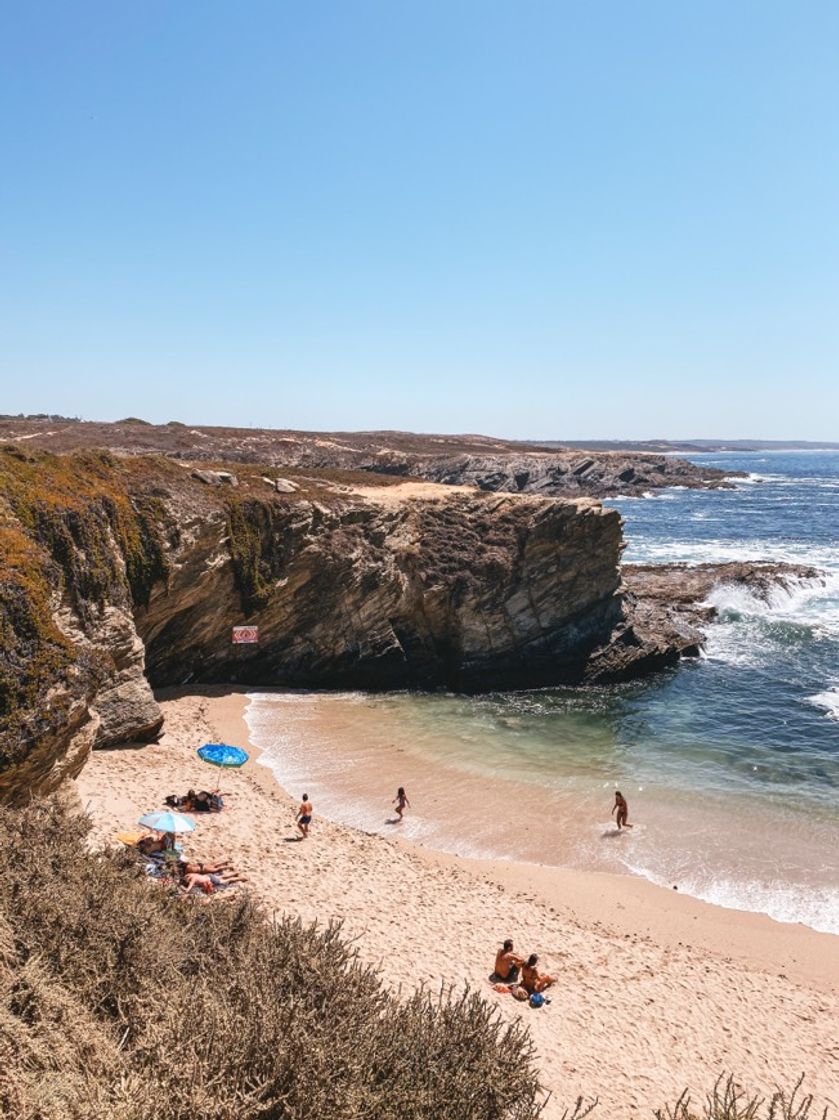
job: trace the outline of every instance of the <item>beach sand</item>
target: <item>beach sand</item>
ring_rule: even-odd
[[[161,807],[165,795],[220,784],[230,811],[198,818],[198,829],[186,839],[186,851],[199,857],[226,854],[250,878],[249,888],[269,912],[288,912],[321,924],[338,919],[363,960],[380,968],[385,982],[398,990],[474,987],[497,1005],[502,1016],[522,1018],[531,1029],[543,1082],[552,1095],[544,1117],[554,1120],[580,1095],[601,1100],[595,1115],[608,1120],[643,1114],[674,1100],[686,1086],[699,1099],[721,1073],[732,1071],[744,1088],[769,1093],[776,1084],[791,1086],[802,1072],[819,1105],[839,1110],[839,938],[755,915],[717,908],[631,877],[510,862],[466,859],[437,852],[393,837],[369,834],[318,817],[316,808],[310,839],[297,842],[293,801],[255,756],[241,771],[214,771],[193,753],[206,740],[248,745],[245,694],[220,687],[164,694],[165,732],[158,744],[96,752],[76,782],[80,798],[95,822],[92,842],[97,845],[113,842],[116,832],[133,827],[141,813]],[[488,982],[496,947],[505,936],[515,939],[517,951],[540,953],[540,966],[559,977],[550,1006],[536,1012],[494,992]]]

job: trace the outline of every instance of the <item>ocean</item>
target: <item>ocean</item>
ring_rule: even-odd
[[[839,934],[839,451],[706,454],[694,460],[747,474],[732,490],[698,491],[675,488],[640,498],[619,497],[609,501],[625,517],[626,562],[784,560],[813,565],[827,573],[821,582],[805,581],[765,602],[740,589],[721,587],[711,596],[721,615],[709,628],[705,656],[643,681],[592,689],[558,688],[470,697],[450,694],[262,693],[252,695],[248,715],[252,736],[286,788],[312,795],[318,812],[369,831],[392,832],[453,852],[637,875],[708,901]],[[617,835],[609,815],[616,787],[628,798],[633,831]],[[412,804],[403,824],[396,824],[388,806],[398,784],[406,786]]]

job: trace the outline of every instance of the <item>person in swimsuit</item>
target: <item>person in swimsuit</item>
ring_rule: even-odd
[[[504,982],[514,982],[518,980],[519,969],[524,963],[524,959],[513,952],[513,940],[507,939],[500,950],[496,954],[494,970],[494,975]]]
[[[197,874],[201,875],[212,874],[233,870],[229,861],[225,860],[217,860],[215,861],[183,861],[183,868],[185,874]]]
[[[186,895],[196,887],[209,893],[221,887],[229,886],[234,883],[247,881],[246,877],[229,869],[218,873],[203,874],[194,872],[189,872],[184,869],[181,878],[180,889]]]
[[[623,828],[631,828],[634,826],[628,822],[628,805],[621,792],[616,790],[615,797],[615,803],[612,810],[613,815],[617,811],[616,823],[619,831]]]
[[[312,818],[313,808],[312,804],[308,801],[308,794],[304,792],[300,807],[297,814],[297,826],[301,834],[302,839],[307,838],[310,823]]]
[[[399,787],[396,797],[393,802],[395,806],[396,812],[401,821],[406,807],[410,808],[410,803],[405,792],[404,787]]]
[[[556,982],[555,978],[549,975],[540,973],[536,967],[539,958],[536,954],[532,954],[523,965],[521,984],[530,995],[542,992]]]

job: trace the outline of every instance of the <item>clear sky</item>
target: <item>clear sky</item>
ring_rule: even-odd
[[[839,439],[839,4],[804,0],[497,2],[490,0],[298,0],[34,1],[2,4],[0,60],[0,412],[59,412],[97,420],[123,417],[319,429],[394,428],[544,438],[738,437]]]

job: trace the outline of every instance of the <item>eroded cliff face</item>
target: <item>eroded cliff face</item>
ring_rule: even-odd
[[[136,621],[146,646],[147,671],[154,685],[189,680],[378,688],[413,686],[464,689],[508,688],[583,677],[590,651],[610,633],[621,612],[618,563],[621,545],[620,518],[591,501],[562,502],[456,493],[404,500],[384,490],[385,499],[341,500],[329,507],[319,502],[248,499],[237,504],[234,517],[206,519],[187,529],[184,543],[172,563],[168,586],[155,589]],[[231,646],[231,626],[246,621],[259,627],[259,646]]]
[[[491,494],[365,477],[365,487],[351,474],[304,478],[286,495],[274,491],[258,469],[240,474],[236,486],[213,486],[173,460],[114,457],[104,452],[57,456],[14,449],[0,449],[0,798],[13,801],[53,789],[80,770],[91,748],[154,736],[162,720],[149,685],[218,681],[318,686],[498,688],[585,679],[594,654],[623,623],[619,560],[622,545],[619,515],[590,500],[569,501]],[[259,626],[258,646],[232,646],[231,627],[244,622]]]

